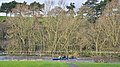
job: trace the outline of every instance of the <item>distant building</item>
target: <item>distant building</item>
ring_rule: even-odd
[[[0,13],[0,16],[6,16],[6,13]]]
[[[14,14],[12,14],[8,13],[7,16],[9,17],[11,17],[9,16],[14,17]],[[1,16],[6,16],[6,13],[1,12],[0,15]]]

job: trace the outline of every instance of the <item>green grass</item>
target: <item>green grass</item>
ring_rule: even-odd
[[[43,61],[45,62],[41,61],[0,61],[0,67],[69,67],[66,63],[58,62],[47,62]]]
[[[0,61],[0,67],[69,67],[66,63],[62,62],[52,62],[38,61]],[[120,67],[120,64],[106,63],[74,63],[76,66],[81,67]]]
[[[120,64],[107,63],[75,63],[75,65],[77,65],[79,67],[120,67]]]
[[[0,22],[6,19],[6,17],[4,16],[0,16]]]

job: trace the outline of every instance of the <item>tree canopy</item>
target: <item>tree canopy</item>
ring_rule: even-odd
[[[82,14],[87,13],[86,17],[88,17],[88,19],[91,23],[95,23],[97,18],[102,14],[103,10],[104,10],[107,3],[107,0],[101,1],[100,2],[97,0],[87,0],[83,5],[82,7],[85,7],[81,9],[85,10],[82,12],[84,13]]]
[[[69,10],[73,10],[75,7],[75,3],[70,3],[70,5],[65,7],[68,9]]]
[[[2,4],[0,8],[0,12],[4,12],[8,13],[12,11],[12,9],[16,7],[16,4],[18,4],[18,2],[14,1],[7,3],[2,3]]]

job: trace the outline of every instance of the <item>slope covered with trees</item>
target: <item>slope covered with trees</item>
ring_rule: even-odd
[[[59,53],[64,54],[72,54],[76,53],[77,55],[84,56],[93,56],[98,55],[103,56],[107,55],[109,56],[113,56],[111,53],[113,53],[113,54],[120,51],[120,5],[117,1],[113,0],[106,2],[106,0],[102,1],[101,2],[96,4],[97,0],[88,0],[80,9],[77,13],[78,13],[76,17],[71,14],[68,15],[68,12],[64,10],[60,6],[55,8],[48,12],[48,15],[45,17],[36,17],[34,14],[34,12],[38,11],[42,11],[36,6],[39,6],[35,2],[31,4],[32,11],[34,16],[32,17],[25,17],[21,16],[11,17],[7,18],[4,22],[1,22],[0,31],[1,49],[4,49],[5,51],[20,52],[28,52],[32,51],[34,52],[49,51],[53,54],[55,54],[57,50],[58,51],[62,51]],[[70,6],[67,6],[69,12],[69,10],[73,10],[75,8],[74,3],[71,3]],[[95,23],[91,23],[91,20],[95,21],[93,22]],[[84,13],[87,13],[87,15],[84,15]],[[95,18],[94,20],[90,18]],[[110,54],[111,55],[107,54],[108,53],[110,53]]]

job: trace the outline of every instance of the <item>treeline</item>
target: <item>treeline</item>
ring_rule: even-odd
[[[17,1],[11,1],[13,2],[3,3],[2,4],[0,8],[0,12],[5,12],[6,13],[6,17],[8,13],[13,14],[13,12],[16,16],[16,14],[21,15],[23,14],[21,13],[25,14],[26,11],[26,14],[31,14],[32,12],[34,16],[34,12],[37,11],[42,11],[43,7],[44,9],[44,4],[40,4],[40,3],[35,1],[29,4],[26,4],[28,3],[24,1],[23,3],[15,2]],[[30,11],[31,11],[31,12],[30,13]]]
[[[34,16],[41,17],[39,16],[44,16],[48,15],[48,11],[49,13],[53,8],[53,7],[57,8],[58,7],[61,9],[63,9],[67,14],[67,10],[66,12],[65,9],[66,7],[68,10],[72,10],[72,12],[75,7],[75,3],[70,3],[70,5],[66,6],[65,3],[65,1],[61,0],[58,1],[58,5],[60,6],[54,6],[55,5],[55,1],[51,0],[52,1],[47,0],[42,4],[40,3],[35,1],[29,4],[26,3],[28,2],[23,1],[25,2],[21,3],[14,1],[6,3],[2,3],[1,7],[0,8],[0,12],[5,12],[7,17],[7,14],[11,13],[10,14],[10,15],[14,14],[14,16],[24,16],[25,18],[25,16],[29,17]],[[62,7],[64,6],[65,8]]]
[[[99,5],[93,6],[92,5],[97,3],[98,2],[93,0],[92,2],[88,0],[79,10],[77,16],[74,16],[73,10],[68,6],[66,7],[70,8],[69,12],[64,12],[64,10],[58,7],[47,13],[49,13],[47,17],[24,17],[20,16],[12,17],[7,18],[4,22],[1,22],[0,27],[1,27],[0,30],[1,50],[10,51],[22,51],[20,52],[29,51],[49,51],[53,52],[58,51],[66,51],[66,53],[70,51],[76,51],[77,53],[87,51],[95,51],[96,53],[101,52],[107,51],[118,52],[120,51],[120,12],[120,6],[117,1],[113,0],[106,2],[108,0],[102,1],[99,4]],[[104,4],[104,6],[99,6],[101,5],[100,4]],[[74,3],[71,4],[73,8]],[[99,10],[96,9],[100,8],[99,9]]]
[[[44,16],[48,15],[52,12],[55,13],[59,11],[53,11],[56,9],[61,9],[66,13],[69,15],[70,14],[77,15],[79,11],[77,13],[74,9],[76,8],[75,3],[70,2],[72,3],[66,5],[66,1],[62,0],[59,0],[58,2],[58,6],[55,6],[55,2],[54,0],[48,1],[50,0],[46,0],[43,4],[40,3],[35,1],[29,4],[26,4],[28,3],[24,1],[23,3],[18,2],[14,1],[13,1],[6,3],[2,3],[1,7],[0,8],[0,12],[4,12],[6,13],[6,17],[8,13],[13,14],[16,16],[20,15],[23,16],[29,15],[30,17],[30,15],[34,16],[33,15],[41,16],[45,15]],[[105,6],[108,1],[109,3],[109,0],[100,1],[100,3],[98,0],[94,0],[90,1],[92,0],[88,0],[83,4],[82,8],[86,8],[85,9],[86,10],[84,11],[81,12],[88,13],[87,15],[92,16],[92,17],[99,16],[102,12],[103,11]],[[89,13],[89,11],[85,11],[87,10],[89,9],[90,11]],[[93,14],[93,11],[95,13]],[[64,10],[67,9],[69,10]],[[92,12],[91,14],[90,12],[91,12]]]

